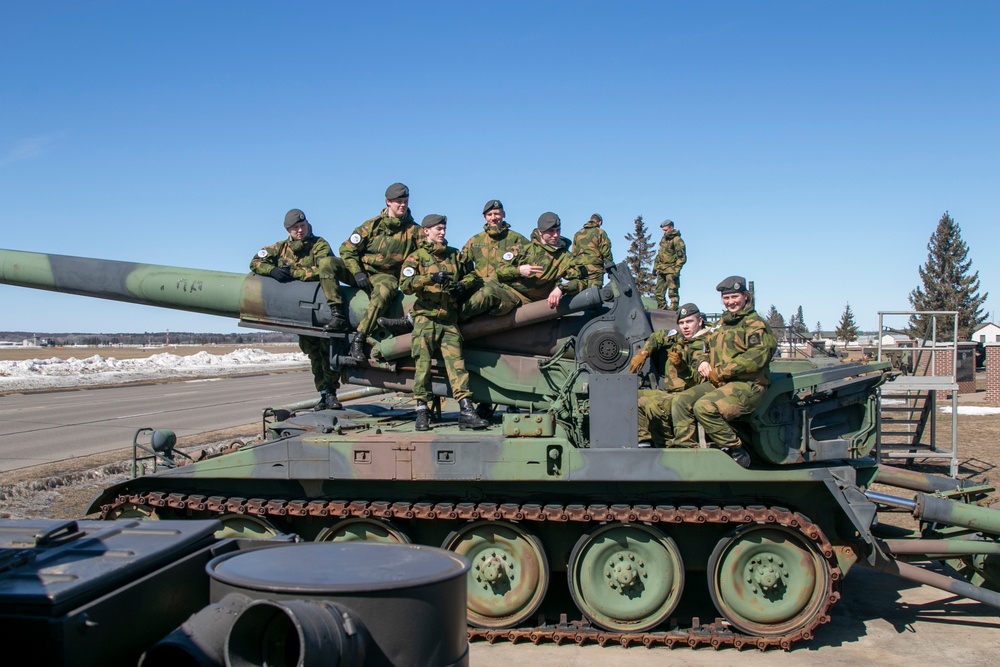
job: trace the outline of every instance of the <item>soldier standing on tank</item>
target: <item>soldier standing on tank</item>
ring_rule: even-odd
[[[250,264],[250,269],[256,274],[269,277],[283,283],[294,280],[309,281],[319,281],[331,313],[331,319],[325,328],[330,331],[350,331],[350,324],[343,311],[343,300],[337,280],[347,278],[342,261],[334,256],[327,241],[313,234],[311,226],[302,210],[293,208],[286,213],[283,225],[289,234],[288,238],[260,249]],[[327,337],[299,336],[299,347],[309,357],[315,385],[320,394],[320,400],[315,409],[338,409],[342,407],[335,395],[340,385],[339,376],[331,369],[329,361],[330,343]]]
[[[595,212],[579,231],[575,234],[572,244],[572,251],[575,261],[580,264],[584,273],[583,279],[587,287],[594,286],[602,287],[604,280],[605,265],[613,262],[611,243],[609,238],[602,228],[603,217]]]
[[[695,304],[687,303],[678,310],[678,330],[656,331],[651,335],[642,349],[635,355],[630,363],[630,372],[638,372],[652,353],[661,350],[666,351],[667,360],[662,373],[664,388],[639,390],[637,415],[639,447],[674,447],[674,435],[671,417],[671,404],[676,394],[706,380],[696,370],[696,365],[693,361],[694,355],[704,351],[704,317]]]
[[[742,467],[749,467],[750,457],[730,422],[750,413],[760,404],[770,383],[769,362],[777,347],[777,342],[768,324],[754,309],[752,299],[744,278],[730,275],[717,286],[726,312],[719,323],[707,337],[706,351],[695,355],[693,361],[699,374],[710,381],[697,385],[676,395],[671,408],[676,446],[696,447],[696,422],[701,424],[710,443],[726,452]]]
[[[385,193],[386,206],[379,215],[362,223],[340,247],[340,252],[350,278],[350,283],[368,293],[370,302],[358,325],[350,350],[351,357],[357,361],[366,361],[367,355],[364,346],[368,336],[376,327],[378,317],[384,313],[398,293],[399,270],[404,259],[413,253],[421,239],[420,229],[414,222],[408,205],[409,191],[403,183],[394,183],[388,187]]]
[[[681,238],[680,232],[675,230],[673,220],[666,219],[660,225],[663,232],[657,256],[654,262],[653,270],[657,277],[655,292],[657,307],[662,310],[668,307],[666,296],[669,296],[669,310],[676,310],[679,303],[679,278],[680,272],[687,259],[685,243]]]
[[[476,274],[484,281],[487,298],[492,302],[498,301],[498,311],[506,308],[507,312],[520,304],[520,300],[514,295],[498,289],[494,286],[496,270],[501,265],[509,264],[529,242],[527,238],[512,229],[505,219],[503,205],[498,199],[492,199],[485,204],[483,210],[484,224],[482,232],[478,233],[468,240],[461,251],[461,259],[473,267]],[[401,318],[378,317],[378,323],[394,335],[411,332],[413,328],[412,314],[408,313]],[[459,319],[463,321],[472,316],[467,314],[476,307],[466,309],[464,301]],[[473,298],[478,301],[484,296],[477,292]]]
[[[431,363],[436,352],[440,349],[453,397],[459,402],[460,410],[459,424],[461,429],[477,429],[486,427],[489,422],[477,415],[470,400],[469,379],[462,353],[462,336],[457,327],[458,315],[457,302],[468,292],[474,291],[481,283],[481,278],[468,270],[460,258],[458,250],[447,245],[445,238],[447,220],[446,216],[432,214],[424,217],[421,224],[425,241],[402,262],[400,289],[405,293],[417,296],[411,311],[415,323],[410,349],[415,362],[413,393],[417,402],[416,431],[429,430],[430,416],[428,404],[433,398],[431,379]]]

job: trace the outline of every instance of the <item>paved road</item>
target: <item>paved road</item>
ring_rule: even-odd
[[[106,388],[82,388],[78,390],[0,396],[0,471],[4,471],[129,447],[137,428],[171,428],[180,437],[260,421],[262,408],[280,403],[284,404],[315,399],[317,395],[308,370],[239,377],[209,378],[159,384]]]

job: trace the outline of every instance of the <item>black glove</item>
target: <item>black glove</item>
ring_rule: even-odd
[[[466,292],[466,286],[462,283],[454,283],[450,288],[451,295],[458,299],[464,296]]]
[[[431,281],[438,284],[442,284],[451,279],[451,274],[448,272],[440,271],[430,274]]]
[[[270,270],[269,275],[272,278],[282,283],[291,282],[293,278],[289,269],[283,266],[279,266]]]
[[[372,284],[368,275],[368,274],[362,271],[354,274],[354,280],[357,287],[367,292],[372,289]]]

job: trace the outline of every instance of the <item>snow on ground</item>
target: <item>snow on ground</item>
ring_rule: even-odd
[[[187,357],[168,353],[155,354],[147,358],[119,360],[112,356],[105,358],[97,354],[86,359],[67,358],[34,359],[19,361],[0,361],[0,392],[47,389],[82,386],[95,386],[143,381],[152,381],[173,378],[200,378],[308,367],[308,358],[302,353],[271,353],[255,348],[246,348],[223,355],[214,355],[203,351]]]

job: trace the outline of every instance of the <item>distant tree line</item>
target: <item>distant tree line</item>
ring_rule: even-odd
[[[43,339],[60,346],[96,346],[117,345],[140,346],[145,345],[158,346],[168,343],[173,344],[209,345],[213,344],[230,345],[244,345],[295,342],[299,339],[295,334],[268,331],[231,333],[163,332],[128,333],[60,333],[15,331],[11,332],[0,332],[0,341],[19,343],[25,340],[38,340],[40,344]]]

